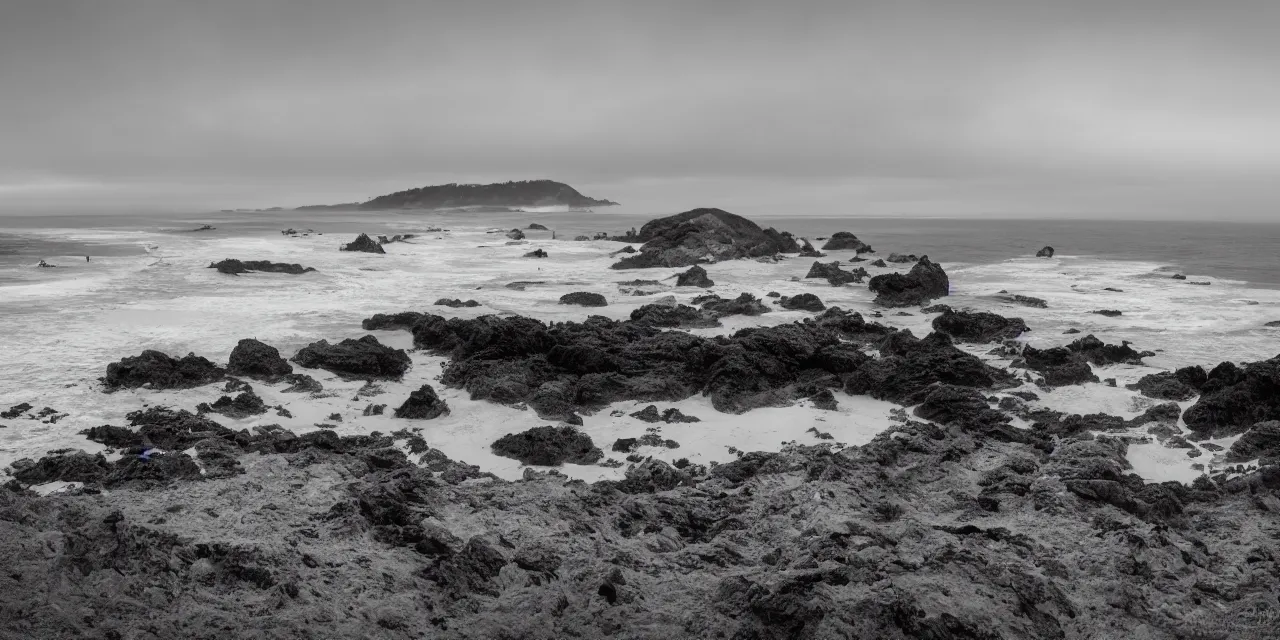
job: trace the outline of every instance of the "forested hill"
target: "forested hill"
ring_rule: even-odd
[[[585,196],[569,185],[549,180],[531,180],[489,184],[459,184],[455,183],[411,189],[377,197],[357,205],[333,205],[344,208],[356,208],[365,210],[410,209],[446,209],[468,207],[506,207],[510,208],[555,206],[582,207],[610,206],[618,204],[608,200],[598,200]],[[304,209],[330,208],[321,205],[299,208]]]

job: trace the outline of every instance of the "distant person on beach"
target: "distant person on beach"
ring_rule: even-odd
[[[86,255],[86,262],[90,262],[90,256]]]

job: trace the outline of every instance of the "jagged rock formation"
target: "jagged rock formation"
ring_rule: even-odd
[[[840,269],[838,260],[830,263],[822,263],[815,260],[805,278],[819,278],[826,279],[831,286],[840,286],[850,283],[860,283],[870,274],[864,269],[859,267],[850,272]]]
[[[1103,343],[1091,334],[1065,346],[1042,350],[1029,346],[1024,348],[1021,354],[1027,368],[1043,374],[1046,385],[1061,386],[1099,381],[1089,365],[1128,364],[1142,365],[1142,358],[1154,355],[1151,351],[1138,352],[1130,347],[1127,341],[1118,346]]]
[[[607,299],[602,295],[598,293],[586,292],[573,292],[562,296],[559,300],[560,304],[574,305],[590,307],[603,307],[608,305]]]
[[[958,341],[977,343],[996,342],[1014,338],[1029,330],[1022,318],[1007,318],[993,313],[983,312],[955,311],[949,308],[932,321],[933,330],[948,334]]]
[[[698,297],[693,300],[694,304],[700,305],[703,310],[710,312],[717,317],[723,317],[733,315],[757,316],[772,311],[762,301],[751,294],[745,292],[735,299],[725,299],[713,294]]]
[[[1135,383],[1125,386],[1131,390],[1136,390],[1148,397],[1167,400],[1183,401],[1188,400],[1199,394],[1200,390],[1207,381],[1207,375],[1203,368],[1196,366],[1189,366],[1173,372],[1162,372],[1145,376]]]
[[[794,296],[784,296],[779,299],[779,303],[784,309],[795,310],[802,310],[816,312],[824,311],[826,307],[818,296],[810,293],[804,293]]]
[[[1210,371],[1200,389],[1202,397],[1182,415],[1187,427],[1200,436],[1212,436],[1231,435],[1242,432],[1258,422],[1280,420],[1280,354],[1271,359],[1247,364],[1242,368],[1230,362],[1221,363]]]
[[[297,275],[317,271],[313,268],[289,263],[275,263],[268,261],[243,261],[236,259],[225,259],[221,261],[209,264],[209,268],[217,269],[221,273],[235,275],[253,272],[262,272],[283,273]]]
[[[596,447],[590,437],[569,426],[561,427],[544,426],[533,428],[517,434],[507,434],[492,444],[492,450],[497,455],[516,459],[525,464],[544,466],[559,466],[567,462],[575,464],[593,464],[603,456],[602,451]]]
[[[276,348],[254,339],[241,339],[230,354],[227,372],[232,375],[244,376],[273,381],[281,378],[293,372],[293,368],[280,354]]]
[[[386,253],[381,244],[374,240],[366,234],[362,233],[352,242],[340,248],[344,251],[365,252],[379,254],[384,254]]]
[[[449,408],[446,402],[438,397],[433,387],[429,384],[424,384],[417,390],[412,392],[402,405],[394,410],[395,418],[412,419],[433,419],[449,413]]]
[[[822,250],[828,251],[841,250],[852,250],[858,253],[874,252],[870,245],[868,245],[857,238],[857,236],[849,232],[840,231],[833,234],[827,242],[823,245]]]
[[[619,204],[608,200],[598,200],[585,196],[566,184],[549,180],[531,180],[489,184],[460,184],[454,183],[416,188],[377,197],[359,205],[360,210],[415,209],[445,209],[474,207],[503,208],[566,206],[575,208],[609,206]]]
[[[155,389],[181,389],[201,386],[219,381],[226,375],[225,370],[205,358],[189,354],[180,359],[173,358],[159,351],[147,350],[137,356],[127,357],[108,365],[105,377],[101,379],[106,390],[111,391],[124,388],[136,388],[144,386]]]
[[[1260,460],[1261,464],[1274,466],[1280,463],[1280,421],[1270,420],[1255,424],[1231,445],[1226,457],[1228,462],[1245,462],[1255,460]]]
[[[658,304],[647,304],[633,311],[630,315],[631,322],[641,326],[664,328],[705,328],[721,326],[718,316],[714,313],[702,310],[683,304],[670,305]]]
[[[683,267],[709,262],[769,256],[779,253],[797,253],[801,248],[790,235],[770,229],[764,229],[747,219],[719,209],[702,208],[650,221],[643,226],[635,237],[626,242],[644,241],[638,253],[626,257],[613,265],[613,269],[623,269],[657,267]]]
[[[893,263],[911,263],[918,262],[920,258],[913,254],[901,254],[894,252],[888,257],[888,262]]]
[[[949,295],[949,279],[941,266],[930,261],[927,256],[923,256],[919,260],[905,276],[898,273],[883,274],[872,277],[867,286],[878,295],[874,301],[880,305],[888,307],[920,306],[934,299]]]
[[[241,419],[266,413],[267,407],[261,398],[251,390],[246,390],[233,398],[225,394],[212,404],[202,402],[197,408],[198,413],[217,413],[233,419]]]
[[[714,286],[714,282],[709,277],[705,269],[699,265],[695,265],[686,271],[677,276],[676,286],[689,286],[707,288]]]
[[[799,253],[799,257],[806,258],[818,258],[825,257],[825,254],[816,249],[807,239],[802,239],[801,249]]]
[[[367,335],[357,340],[345,339],[335,345],[321,340],[304,347],[293,357],[292,361],[306,368],[319,368],[353,378],[388,379],[399,379],[412,365],[409,356],[401,349],[395,349],[382,345],[373,335]]]

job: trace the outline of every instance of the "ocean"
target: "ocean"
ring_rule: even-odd
[[[218,397],[217,389],[103,394],[96,383],[109,363],[150,348],[179,356],[192,352],[223,363],[240,338],[255,337],[277,347],[287,356],[314,340],[360,337],[360,320],[377,313],[417,310],[449,315],[514,313],[546,320],[582,320],[590,313],[622,318],[652,298],[625,294],[615,283],[635,278],[665,279],[679,270],[610,271],[619,242],[573,242],[574,236],[622,232],[658,216],[626,213],[447,214],[415,212],[280,212],[153,216],[0,217],[0,331],[5,337],[5,372],[0,378],[0,409],[23,402],[69,414],[56,423],[0,419],[0,466],[59,447],[94,448],[78,431],[101,424],[123,424],[124,414],[151,402],[188,407]],[[1025,341],[1041,347],[1068,343],[1070,328],[1156,352],[1145,367],[1118,367],[1098,375],[1118,378],[1121,388],[1092,385],[1060,389],[1042,399],[1045,407],[1084,413],[1100,411],[1132,418],[1150,405],[1121,386],[1146,373],[1193,364],[1259,360],[1280,354],[1280,329],[1264,326],[1280,317],[1280,263],[1274,256],[1280,225],[1053,220],[890,219],[833,217],[756,218],[756,222],[812,239],[850,230],[886,257],[892,252],[925,254],[948,270],[953,290],[946,304],[1023,317],[1032,329]],[[748,416],[716,416],[696,398],[680,406],[705,418],[701,436],[688,436],[681,455],[715,459],[730,441],[768,449],[816,424],[852,445],[865,441],[884,426],[891,404],[846,397],[841,421],[798,407],[752,411]],[[540,424],[535,415],[468,399],[457,390],[442,390],[455,415],[433,425],[432,447],[505,476],[519,477],[519,466],[487,452],[494,435]],[[802,279],[813,260],[790,259],[777,263],[734,261],[707,266],[719,295],[812,292],[828,303],[870,314],[876,312],[866,286],[830,287],[823,281]],[[333,413],[360,414],[346,392],[305,405],[302,399],[259,386],[262,397],[288,407],[293,419],[269,414],[235,426],[276,423],[299,432],[314,428]],[[205,267],[222,258],[261,259],[313,266],[319,271],[301,276],[273,274],[225,275]],[[1148,477],[1185,479],[1189,472],[1183,452],[1145,451],[1135,465]],[[410,242],[387,245],[387,256],[339,252],[357,233],[418,235]],[[388,397],[434,379],[444,361],[416,353],[414,374],[401,386],[387,385]],[[778,311],[754,318],[732,317],[712,333],[799,320],[805,312]],[[589,310],[556,304],[569,291],[597,291],[609,298],[609,307]],[[910,309],[912,316],[885,315],[877,321],[928,334],[931,317]],[[391,418],[359,418],[339,424],[340,433],[396,429]],[[498,230],[526,227],[536,221],[557,233],[531,232],[526,243],[512,246]],[[1046,309],[1012,306],[993,297],[1002,291],[1044,298]],[[584,429],[607,439],[620,427],[603,413],[588,417]],[[483,307],[458,310],[431,306],[439,297],[477,299]],[[404,333],[378,332],[379,339],[397,346],[412,346]],[[520,257],[538,246],[551,255],[543,261]],[[1052,260],[1033,257],[1046,244],[1058,251]],[[504,285],[517,280],[543,283],[515,291]],[[1092,314],[1097,309],[1120,309],[1117,319]],[[589,480],[611,471],[576,469]],[[682,302],[700,292],[672,290]],[[281,235],[289,227],[310,232],[303,236]],[[833,252],[827,260],[852,258],[850,252]],[[342,381],[326,380],[325,385],[343,391]],[[58,268],[36,268],[41,259]]]

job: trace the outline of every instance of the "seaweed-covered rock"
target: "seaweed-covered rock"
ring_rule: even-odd
[[[1280,355],[1267,360],[1247,364],[1242,368],[1230,363],[1222,363],[1209,372],[1201,388],[1202,394],[1199,400],[1184,412],[1183,418],[1189,428],[1199,435],[1210,436],[1230,435],[1241,432],[1260,422],[1280,420]]]
[[[607,299],[602,295],[598,293],[588,292],[573,292],[562,296],[559,300],[560,304],[584,306],[589,307],[603,307],[608,305]]]
[[[280,354],[276,348],[254,339],[245,338],[239,341],[230,354],[227,372],[232,375],[247,376],[267,380],[275,380],[292,373],[293,368]]]
[[[815,261],[804,278],[820,278],[825,279],[833,286],[839,286],[850,283],[860,283],[870,274],[860,267],[852,271],[844,271],[839,266],[839,262],[823,263]]]
[[[709,277],[705,269],[699,265],[695,265],[683,273],[677,275],[676,286],[689,286],[707,288],[714,286],[714,282]]]
[[[859,253],[874,252],[871,247],[857,238],[857,236],[849,232],[841,231],[833,234],[822,248],[827,251],[844,250],[851,250]]]
[[[958,311],[948,309],[932,321],[933,330],[945,333],[962,342],[983,343],[1015,338],[1029,330],[1022,318],[1007,318],[994,313],[982,312]]]
[[[1046,246],[1036,252],[1035,257],[1050,258],[1054,256],[1055,252],[1054,248],[1050,246]]]
[[[148,386],[155,389],[181,389],[201,386],[222,380],[227,372],[208,359],[190,354],[180,359],[173,358],[159,351],[145,350],[138,356],[126,357],[117,362],[108,365],[106,375],[102,381],[107,390]]]
[[[780,298],[779,303],[784,309],[795,310],[802,310],[814,312],[819,312],[827,309],[819,297],[811,293],[803,293],[795,296],[785,296]]]
[[[623,241],[644,241],[638,253],[624,258],[612,266],[616,269],[659,267],[686,267],[709,261],[713,262],[736,259],[769,256],[779,253],[797,253],[800,249],[792,236],[769,229],[762,229],[750,220],[719,209],[701,208],[647,222],[635,237]]]
[[[602,451],[596,447],[590,437],[569,426],[563,427],[544,426],[533,428],[517,434],[507,434],[493,443],[491,447],[495,455],[517,459],[524,464],[546,466],[559,466],[567,462],[575,464],[593,464],[603,457]]]
[[[433,304],[437,306],[445,306],[455,308],[463,308],[478,307],[482,305],[478,301],[471,299],[465,301],[455,298],[451,299],[447,298],[441,298],[436,300]]]
[[[209,264],[209,268],[213,268],[224,274],[238,275],[243,273],[258,272],[282,273],[296,275],[317,271],[313,268],[302,266],[298,264],[286,263],[276,263],[268,261],[243,261],[236,259],[225,259],[221,261]]]
[[[301,349],[292,360],[303,367],[324,369],[342,375],[360,378],[399,379],[411,366],[411,358],[401,349],[396,349],[383,345],[373,335],[367,335],[357,340],[347,339],[333,345],[322,339]]]
[[[385,250],[383,249],[382,245],[373,239],[365,233],[361,233],[355,240],[341,248],[342,251],[365,252],[379,254],[385,254]]]
[[[949,279],[940,265],[932,262],[924,255],[905,276],[898,273],[884,274],[873,277],[867,285],[877,295],[875,302],[881,306],[892,307],[919,306],[937,298],[949,295]]]
[[[444,400],[439,398],[431,384],[423,384],[419,389],[411,393],[408,399],[399,407],[395,409],[394,414],[396,418],[411,419],[433,419],[449,413],[449,408]]]

